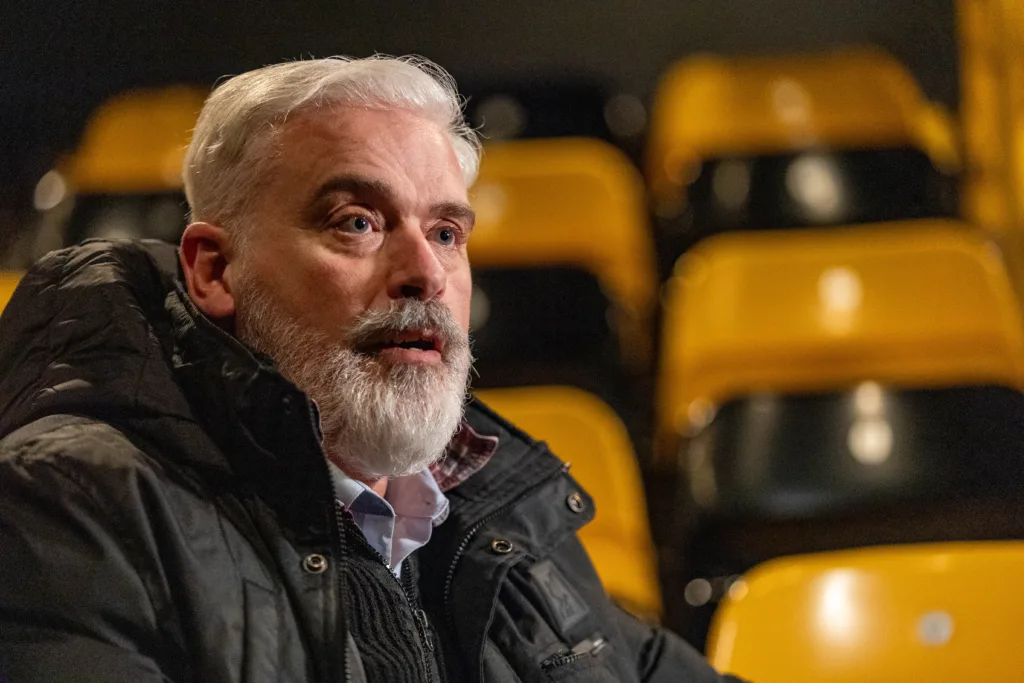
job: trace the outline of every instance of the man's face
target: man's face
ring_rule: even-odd
[[[465,182],[445,130],[427,120],[408,112],[327,107],[294,115],[280,129],[274,158],[267,162],[265,187],[248,211],[255,223],[231,228],[246,231],[241,250],[231,265],[239,338],[274,358],[280,370],[318,403],[328,454],[355,476],[374,478],[412,473],[438,458],[460,419],[469,367],[468,332],[471,284],[466,245],[473,223]]]

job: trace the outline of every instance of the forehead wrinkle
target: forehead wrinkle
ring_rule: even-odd
[[[346,193],[358,196],[370,195],[391,201],[395,199],[397,194],[392,184],[385,180],[355,173],[347,173],[331,177],[319,186],[312,198],[314,202],[335,193]]]
[[[393,185],[386,180],[358,174],[343,174],[328,179],[315,190],[310,202],[313,206],[336,193],[349,194],[356,198],[371,197],[396,206],[400,203],[399,194]],[[442,200],[432,204],[428,212],[431,217],[447,216],[466,223],[470,229],[475,222],[475,212],[468,204],[457,200]]]
[[[329,113],[303,111],[287,122],[278,140],[287,143],[282,151],[291,166],[300,157],[310,157],[312,175],[326,176],[326,180],[319,182],[306,194],[306,204],[311,210],[335,193],[346,193],[380,200],[403,212],[425,215],[466,204],[461,172],[454,151],[445,135],[432,122],[400,112],[355,112],[352,119],[339,117],[337,111]],[[397,125],[395,118],[384,119],[380,126],[367,128],[365,119],[367,115],[413,119],[406,125]],[[454,217],[471,218],[462,207],[450,214]],[[459,186],[451,184],[456,178]]]

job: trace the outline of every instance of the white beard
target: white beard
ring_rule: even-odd
[[[394,301],[389,309],[371,312],[357,320],[344,340],[332,343],[324,333],[305,326],[289,315],[255,279],[242,272],[236,280],[237,311],[236,326],[240,341],[273,358],[279,371],[314,401],[319,409],[325,452],[351,476],[373,481],[385,477],[398,477],[420,472],[442,457],[463,416],[472,357],[467,336],[458,327],[448,309],[438,302],[422,302],[412,299]],[[375,354],[355,351],[351,341],[381,328],[408,329],[429,318],[446,343],[440,365],[388,364]]]

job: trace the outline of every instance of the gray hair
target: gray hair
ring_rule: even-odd
[[[236,76],[214,89],[200,113],[183,165],[183,182],[192,220],[222,223],[244,216],[247,195],[255,189],[260,177],[261,163],[270,154],[277,129],[291,115],[300,110],[338,104],[374,109],[402,109],[422,115],[447,130],[467,187],[476,179],[480,158],[480,141],[475,131],[467,125],[454,79],[441,67],[423,58],[409,56],[396,58],[380,55],[362,59],[341,56],[323,59],[295,61],[268,66]]]

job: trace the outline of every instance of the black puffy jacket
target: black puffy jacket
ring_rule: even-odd
[[[156,682],[362,681],[367,675],[346,625],[345,584],[336,578],[347,557],[310,401],[261,359],[201,316],[180,287],[175,248],[154,242],[95,242],[49,255],[26,275],[0,322],[0,681],[62,681]],[[476,402],[466,418],[478,432],[499,436],[499,449],[484,468],[450,492],[451,515],[418,554],[420,594],[438,648],[443,676],[451,681],[721,681],[699,655],[673,634],[644,625],[622,612],[607,597],[574,532],[592,516],[592,502],[579,514],[564,503],[579,487],[554,455]],[[604,646],[573,653],[572,647],[599,637]]]

